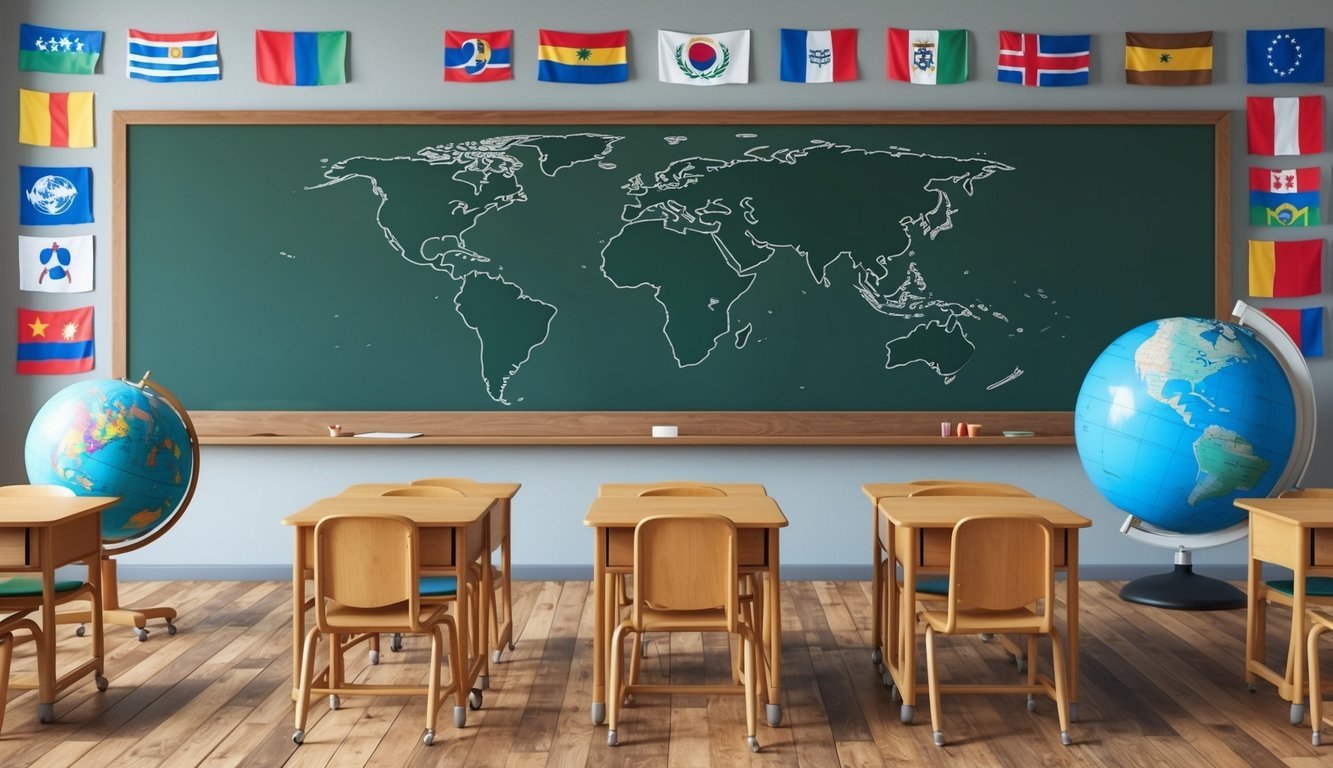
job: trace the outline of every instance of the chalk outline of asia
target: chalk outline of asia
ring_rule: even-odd
[[[902,279],[886,292],[879,287],[890,278],[889,262],[912,252],[914,230],[931,239],[953,227],[953,214],[959,211],[943,184],[954,183],[970,198],[975,182],[1015,167],[993,160],[921,153],[902,148],[868,150],[813,138],[807,146],[791,148],[752,147],[733,160],[700,157],[681,158],[653,174],[654,184],[646,185],[639,173],[621,185],[630,199],[621,212],[622,228],[601,247],[601,273],[615,289],[650,288],[664,315],[663,331],[678,368],[703,364],[722,337],[731,333],[738,349],[743,348],[753,327],[732,328],[731,309],[752,286],[760,268],[781,249],[789,249],[803,260],[815,285],[830,287],[826,272],[839,259],[847,256],[857,272],[855,290],[877,313],[900,318],[924,318],[914,329],[885,343],[885,369],[921,362],[950,384],[971,356],[946,370],[937,361],[919,356],[892,361],[894,345],[931,330],[957,336],[957,341],[975,350],[960,321],[965,318],[981,320],[972,307],[927,295],[925,277],[915,262],[908,262]],[[379,203],[374,216],[387,242],[409,263],[442,272],[460,286],[453,298],[455,310],[479,340],[482,379],[489,397],[499,404],[510,405],[504,390],[535,351],[550,338],[558,308],[529,294],[523,287],[485,269],[493,260],[468,248],[465,237],[482,216],[528,200],[518,173],[526,166],[511,150],[522,148],[536,151],[539,171],[549,178],[577,164],[593,162],[610,173],[617,165],[606,161],[623,136],[591,132],[564,134],[519,134],[442,144],[418,150],[415,156],[376,157],[359,154],[331,164],[323,174],[327,181],[304,189],[317,190],[359,177],[367,180]],[[755,163],[793,165],[820,152],[861,155],[863,159],[917,158],[962,163],[961,172],[949,178],[928,178],[920,188],[934,195],[934,206],[897,220],[907,244],[897,253],[877,255],[867,263],[843,248],[817,266],[808,247],[802,242],[773,243],[758,236],[753,195],[743,195],[729,206],[717,197],[693,210],[667,198],[644,206],[644,195],[688,189],[706,175]],[[671,307],[660,297],[664,286],[644,281],[620,282],[608,272],[608,252],[631,227],[655,224],[677,234],[706,234],[712,237],[720,258],[744,285],[727,303],[716,334],[683,360],[671,331]],[[445,206],[450,226],[433,226],[411,254],[384,215],[391,198],[372,171],[378,163],[405,163],[457,167],[450,179],[474,190],[473,200],[450,199]],[[486,324],[512,320],[515,305],[536,313],[542,331],[519,343],[488,354]],[[716,234],[728,221],[715,218],[739,212],[756,257],[742,265]],[[498,195],[482,196],[497,178],[511,185]],[[487,317],[483,308],[501,305],[496,299],[509,299],[506,310]],[[672,147],[689,140],[682,136],[662,136]],[[1008,383],[1023,373],[1018,369],[989,389]],[[1005,316],[980,305],[978,309],[1004,321]],[[471,265],[461,271],[451,258]],[[571,146],[583,150],[577,157],[567,149]],[[938,312],[941,316],[925,318],[926,311]],[[737,138],[755,138],[755,134],[737,134]],[[472,301],[473,294],[492,294]],[[713,310],[718,302],[715,298],[706,309]]]

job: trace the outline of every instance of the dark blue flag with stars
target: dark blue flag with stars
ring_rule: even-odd
[[[1311,28],[1270,30],[1248,30],[1246,34],[1247,82],[1253,84],[1293,83],[1321,83],[1325,81],[1325,28]]]

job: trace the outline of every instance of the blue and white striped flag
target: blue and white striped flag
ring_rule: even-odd
[[[220,69],[217,34],[214,30],[190,33],[150,33],[130,28],[128,39],[127,76],[133,79],[143,79],[152,82],[191,82],[220,80]]]

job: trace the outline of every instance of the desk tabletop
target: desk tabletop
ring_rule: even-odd
[[[593,500],[583,524],[592,527],[627,527],[636,525],[642,518],[661,514],[706,512],[722,515],[732,520],[738,528],[778,528],[787,526],[788,521],[776,502],[768,496],[689,497],[654,496],[650,497],[627,496],[601,496]]]
[[[675,480],[658,482],[640,483],[604,483],[599,486],[599,496],[638,496],[642,491],[655,488],[701,486],[707,486],[719,489],[729,496],[767,496],[766,489],[762,484],[754,483],[717,483],[697,481],[687,481]]]
[[[1035,497],[933,496],[929,497],[899,497],[883,498],[878,501],[878,508],[893,524],[906,527],[951,527],[965,516],[986,514],[1036,514],[1045,518],[1054,526],[1060,528],[1082,528],[1091,526],[1091,520],[1075,513],[1054,501]]]
[[[465,497],[486,498],[499,498],[512,499],[521,487],[520,483],[485,483],[459,479],[455,482],[457,489],[461,491]],[[352,485],[340,492],[338,496],[379,496],[387,490],[411,486],[410,482],[398,483],[361,483]]]
[[[105,496],[43,497],[37,496],[2,496],[0,500],[0,527],[36,527],[52,525],[96,513],[120,501],[119,497]]]
[[[430,526],[456,526],[469,525],[482,519],[496,502],[494,497],[395,497],[370,496],[338,496],[321,499],[282,519],[282,525],[312,526],[324,517],[333,514],[375,514],[400,515],[409,518],[419,525]]]
[[[1333,498],[1295,497],[1283,498],[1241,498],[1234,500],[1235,506],[1245,509],[1253,515],[1260,515],[1272,518],[1293,526],[1314,528],[1333,527]]]
[[[961,479],[940,479],[938,480],[923,480],[895,483],[867,483],[862,486],[863,493],[875,503],[884,498],[905,497],[916,491],[926,488],[953,485],[982,486],[995,488],[1007,491],[1026,491],[1021,487],[1007,483],[986,481],[976,481]]]

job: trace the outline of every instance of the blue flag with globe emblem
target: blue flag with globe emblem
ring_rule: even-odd
[[[19,181],[19,225],[38,226],[93,223],[91,199],[91,169],[87,167],[20,166]]]

